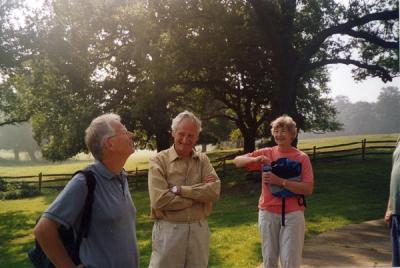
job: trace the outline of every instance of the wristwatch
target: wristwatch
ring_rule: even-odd
[[[178,194],[178,187],[177,186],[173,186],[171,189],[171,192],[175,194]]]

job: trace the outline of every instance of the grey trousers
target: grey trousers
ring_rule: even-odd
[[[261,236],[262,245],[263,265],[264,268],[278,268],[278,260],[280,256],[281,267],[286,268],[296,268],[300,267],[302,259],[302,251],[304,243],[305,221],[303,211],[298,211],[285,214],[285,226],[281,226],[281,215],[262,210],[259,210],[259,228]]]
[[[205,268],[208,266],[210,233],[207,220],[202,220],[189,223],[171,223],[163,220],[159,220],[154,223],[152,234],[152,252],[149,267],[154,268]]]

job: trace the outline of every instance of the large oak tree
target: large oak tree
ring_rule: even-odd
[[[245,151],[253,150],[256,137],[268,135],[268,123],[277,116],[286,113],[292,115],[302,130],[330,130],[338,127],[330,100],[323,95],[330,92],[326,85],[328,80],[327,65],[340,63],[356,65],[355,76],[359,80],[369,76],[377,76],[388,82],[398,71],[398,2],[388,0],[371,6],[362,1],[354,1],[347,7],[330,0],[318,1],[268,1],[176,0],[140,1],[130,4],[125,1],[79,1],[53,0],[47,17],[38,18],[31,28],[34,36],[31,43],[32,57],[25,60],[25,67],[15,78],[13,87],[22,95],[32,114],[34,131],[46,157],[57,160],[65,159],[83,149],[83,129],[96,114],[111,111],[121,114],[128,127],[139,130],[137,139],[144,143],[152,143],[157,149],[164,149],[170,144],[169,125],[172,116],[184,108],[199,107],[200,96],[207,96],[219,109],[200,110],[204,118],[223,116],[233,121],[240,130],[245,140]],[[202,91],[198,98],[192,94],[197,91]]]

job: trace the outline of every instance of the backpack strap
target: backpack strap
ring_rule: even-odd
[[[282,203],[281,218],[281,222],[282,226],[285,226],[285,214],[286,198],[284,197],[282,197]],[[304,195],[298,195],[298,205],[301,206],[307,207],[306,204],[306,200]]]
[[[81,222],[79,226],[76,243],[77,246],[79,250],[79,248],[83,237],[87,239],[90,227],[92,212],[92,206],[94,198],[94,192],[96,185],[96,180],[94,176],[93,172],[87,169],[83,169],[85,170],[80,170],[76,172],[73,176],[74,176],[79,173],[80,173],[84,174],[88,190],[87,194],[83,208]]]
[[[282,205],[281,218],[281,222],[282,226],[285,226],[285,214],[286,198],[284,197],[282,197]]]

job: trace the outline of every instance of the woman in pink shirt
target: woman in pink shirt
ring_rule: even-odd
[[[277,145],[272,147],[266,147],[244,155],[238,156],[233,160],[237,167],[244,167],[250,170],[262,170],[264,165],[269,165],[281,158],[286,158],[294,163],[297,161],[301,168],[300,176],[295,180],[290,180],[280,177],[269,171],[262,173],[262,192],[259,201],[259,227],[261,235],[263,262],[263,267],[278,267],[278,260],[280,256],[281,267],[286,268],[293,268],[300,267],[302,256],[302,250],[304,242],[305,222],[304,215],[304,199],[300,196],[310,195],[313,191],[313,171],[308,155],[301,151],[291,145],[297,134],[296,124],[290,116],[284,115],[274,120],[271,124],[271,132]],[[282,207],[283,201],[281,197],[274,196],[270,190],[270,185],[278,186],[288,190],[298,196],[285,197],[284,216],[282,218]]]

